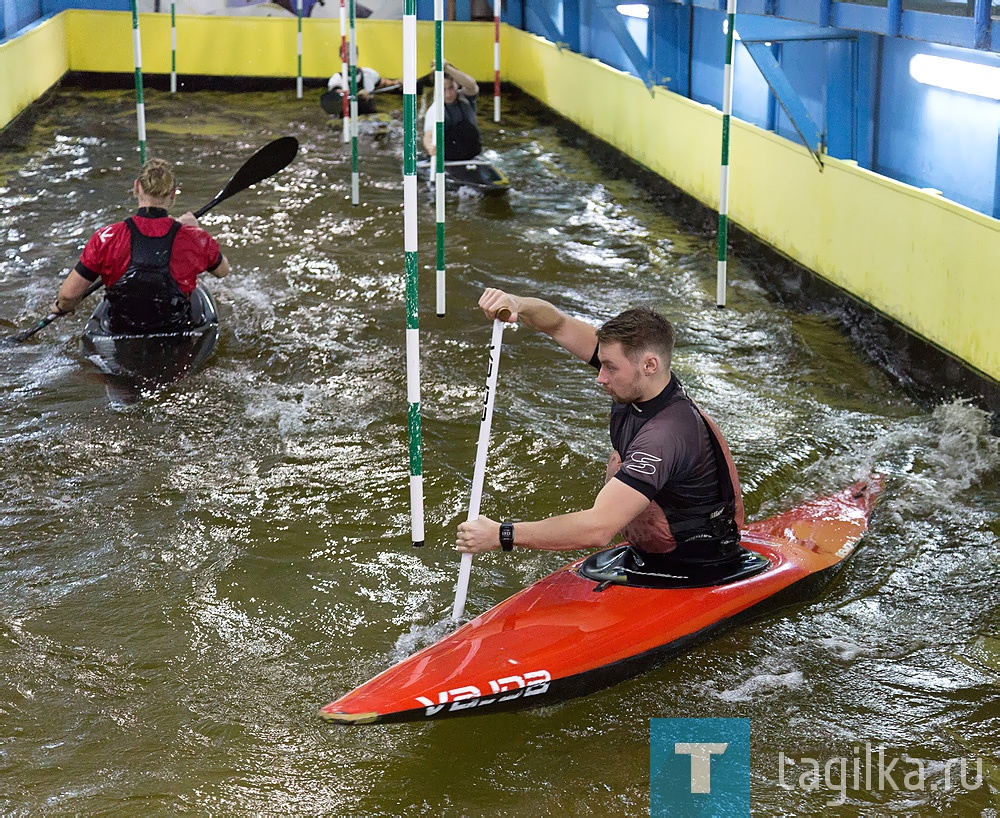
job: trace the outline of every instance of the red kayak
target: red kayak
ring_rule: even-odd
[[[634,564],[627,545],[607,549],[553,573],[482,614],[443,639],[399,663],[320,710],[322,719],[346,725],[423,720],[545,705],[592,692],[637,675],[717,632],[813,594],[820,582],[828,581],[851,553],[866,530],[872,508],[883,487],[883,477],[874,475],[834,495],[810,501],[789,511],[746,526],[741,543],[745,550],[737,563],[714,569],[714,576]]]

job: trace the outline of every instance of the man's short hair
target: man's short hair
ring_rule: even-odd
[[[139,184],[146,195],[152,198],[163,199],[168,198],[176,192],[176,180],[171,165],[163,159],[151,158],[143,166],[138,179]]]
[[[627,310],[608,321],[597,330],[598,343],[616,342],[620,344],[625,354],[633,361],[644,352],[648,350],[659,354],[669,365],[674,345],[674,331],[672,325],[666,318],[646,306]]]

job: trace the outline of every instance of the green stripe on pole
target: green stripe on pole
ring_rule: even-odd
[[[136,0],[131,0],[131,5],[133,28],[133,44],[134,56],[138,141],[140,158],[140,164],[144,164],[146,160],[146,135],[141,58],[141,41],[139,27],[139,21]]]
[[[301,99],[303,95],[302,54],[303,50],[302,21],[303,4],[302,0],[298,0],[297,5],[297,67],[296,90],[297,98]]]
[[[177,87],[176,54],[177,43],[176,28],[176,5],[174,0],[171,0],[171,69],[170,92],[176,94]]]
[[[352,156],[352,204],[359,204],[358,128],[358,75],[357,52],[356,17],[356,0],[350,0],[349,6],[350,24],[350,104],[351,126]]]
[[[726,304],[728,237],[729,160],[730,125],[732,108],[733,70],[733,59],[735,35],[735,20],[737,0],[728,0],[727,9],[726,42],[724,77],[722,122],[719,209],[717,255],[717,306],[721,308]]]
[[[403,34],[404,148],[404,264],[406,279],[406,354],[410,476],[411,538],[414,546],[422,546],[424,542],[424,518],[420,397],[418,292],[417,234],[416,127],[416,73],[417,29],[415,0],[404,0]]]

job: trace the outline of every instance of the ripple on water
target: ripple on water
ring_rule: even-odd
[[[772,300],[734,257],[729,309],[714,308],[714,235],[689,229],[670,205],[595,163],[596,153],[519,97],[500,127],[482,124],[515,188],[506,202],[449,198],[447,226],[448,316],[433,316],[433,197],[420,195],[421,387],[426,540],[423,550],[411,549],[400,144],[362,142],[362,205],[348,203],[349,150],[316,104],[285,94],[150,93],[157,152],[181,163],[182,207],[206,203],[247,156],[278,135],[297,134],[301,152],[289,170],[216,207],[204,221],[226,246],[235,274],[209,284],[219,301],[223,339],[206,370],[130,404],[114,404],[98,374],[82,367],[75,344],[85,308],[0,357],[0,593],[0,657],[5,671],[0,763],[22,796],[0,796],[3,811],[24,815],[117,812],[256,814],[505,814],[644,815],[648,812],[648,718],[678,716],[751,718],[755,810],[768,815],[823,814],[831,793],[778,786],[777,754],[825,759],[870,741],[924,759],[934,782],[949,759],[996,753],[998,479],[1000,456],[985,413],[960,400],[924,410],[829,316],[797,314]],[[487,284],[554,298],[572,314],[597,325],[630,304],[649,304],[674,318],[678,334],[674,366],[690,392],[724,429],[741,471],[749,515],[765,516],[877,469],[888,475],[887,489],[861,546],[827,591],[725,634],[624,685],[540,711],[405,727],[334,731],[315,718],[317,708],[447,632],[459,560],[453,548],[455,526],[467,513],[490,330],[474,303]],[[16,165],[5,159],[0,228],[0,288],[11,330],[37,319],[92,228],[127,214],[134,150],[132,93],[61,90]],[[526,520],[588,506],[601,483],[607,452],[607,404],[590,371],[529,330],[505,334],[483,513]],[[467,609],[471,617],[566,562],[566,555],[517,553],[475,559]],[[988,814],[990,793],[848,792],[851,814]]]

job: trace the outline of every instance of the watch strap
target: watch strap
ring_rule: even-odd
[[[500,523],[499,536],[499,540],[503,551],[511,551],[514,546],[514,526],[512,522],[505,522]]]

